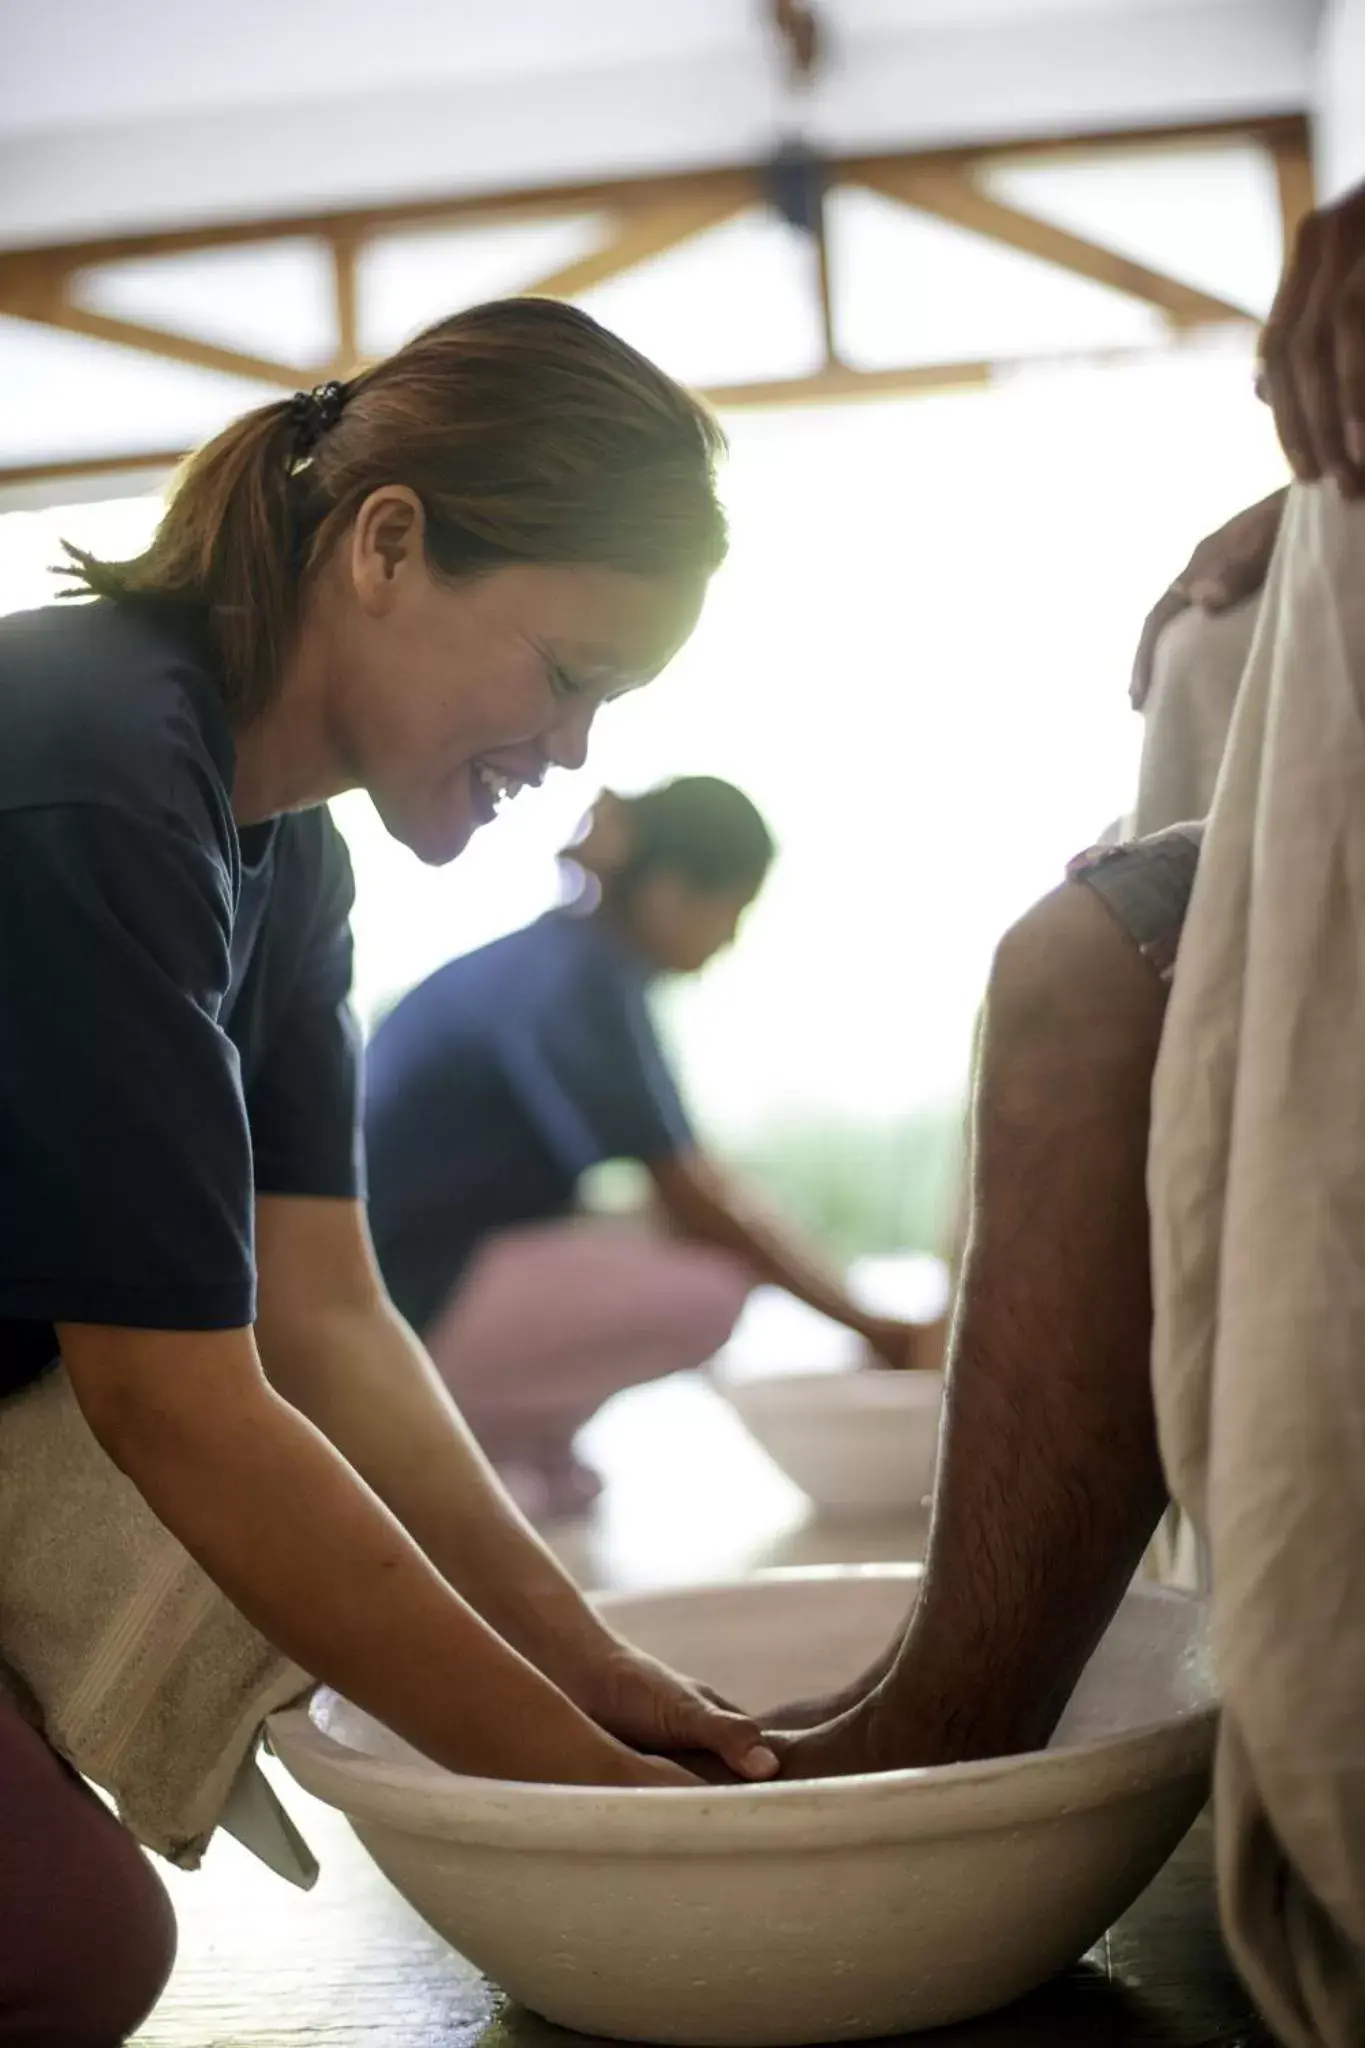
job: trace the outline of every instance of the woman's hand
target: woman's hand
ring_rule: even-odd
[[[580,1682],[568,1688],[576,1703],[605,1730],[622,1742],[655,1756],[679,1756],[694,1752],[714,1755],[739,1781],[760,1782],[778,1775],[779,1761],[754,1720],[635,1647],[615,1640]],[[685,1782],[695,1782],[682,1772]]]
[[[614,1784],[633,1789],[696,1789],[708,1779],[705,1770],[693,1771],[668,1758],[631,1754],[629,1761]]]

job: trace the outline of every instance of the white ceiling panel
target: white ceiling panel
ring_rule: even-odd
[[[427,88],[443,80],[461,86],[651,64],[768,47],[757,0],[509,0],[404,0],[400,33],[377,32],[372,0],[240,0],[221,10],[177,0],[70,0],[47,6],[15,0],[0,10],[0,133],[18,134],[221,108],[275,105],[396,87]],[[822,0],[832,57],[847,57],[864,40],[976,25],[1014,27],[1028,21],[1067,19],[1086,27],[1135,11],[1135,0]],[[1238,20],[1262,11],[1261,0],[1209,0],[1236,34]],[[1139,0],[1148,17],[1181,12],[1189,0]]]
[[[441,192],[482,191],[747,159],[765,153],[796,118],[830,150],[880,149],[1303,109],[1311,101],[1318,0],[829,0],[831,59],[809,102],[794,107],[754,0],[501,0],[406,0],[399,33],[380,33],[367,0],[236,0],[227,11],[170,0],[72,0],[64,6],[0,0],[0,246],[207,218],[327,207]]]

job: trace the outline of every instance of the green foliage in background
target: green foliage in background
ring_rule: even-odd
[[[746,1141],[722,1143],[717,1155],[770,1198],[775,1209],[840,1266],[860,1256],[907,1251],[949,1255],[953,1245],[963,1152],[964,1112],[961,1103],[946,1103],[873,1125],[827,1114],[791,1115],[755,1131]],[[616,1159],[591,1170],[579,1184],[579,1203],[594,1213],[626,1216],[645,1212],[652,1198],[647,1172],[635,1162]]]
[[[773,1203],[841,1264],[858,1256],[898,1251],[947,1252],[953,1233],[964,1136],[963,1104],[950,1102],[873,1124],[816,1116],[786,1119],[754,1133],[745,1143],[724,1147],[727,1160],[770,1193]]]

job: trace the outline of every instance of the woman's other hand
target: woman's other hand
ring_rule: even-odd
[[[1307,217],[1300,226],[1292,253],[1260,340],[1260,391],[1272,406],[1281,442],[1295,475],[1305,482],[1334,477],[1344,497],[1355,498],[1365,492],[1365,185]]]

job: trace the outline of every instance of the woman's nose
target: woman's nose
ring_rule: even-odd
[[[594,702],[581,707],[573,706],[548,734],[545,745],[546,756],[557,766],[569,770],[581,769],[586,762],[591,728],[599,706]]]

